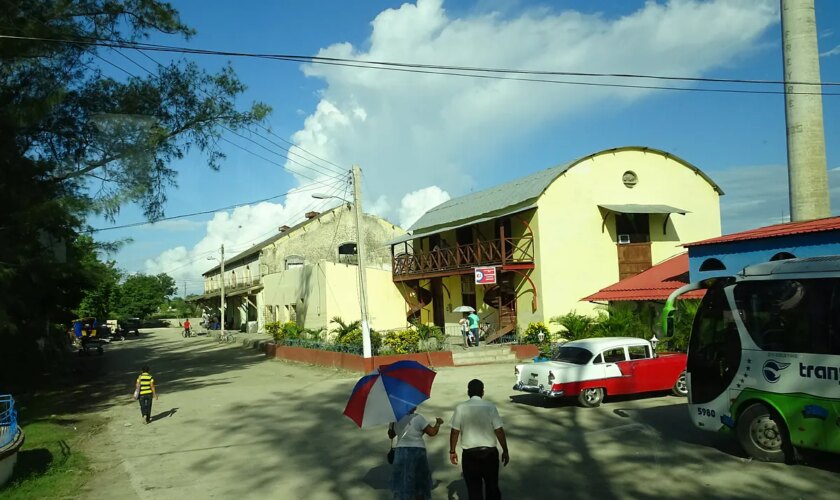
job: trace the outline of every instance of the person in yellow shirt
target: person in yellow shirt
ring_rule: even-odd
[[[152,398],[158,399],[153,376],[150,373],[150,367],[144,366],[136,381],[135,392],[135,399],[139,400],[142,417],[145,424],[149,424],[151,420]]]

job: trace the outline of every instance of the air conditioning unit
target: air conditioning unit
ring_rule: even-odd
[[[630,235],[628,234],[619,234],[618,237],[618,243],[621,244],[628,244],[631,242],[630,239]]]

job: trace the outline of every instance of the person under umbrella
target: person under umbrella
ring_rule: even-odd
[[[426,500],[431,498],[432,479],[426,452],[424,436],[433,437],[437,435],[443,422],[442,418],[436,417],[434,425],[429,424],[427,420],[423,415],[416,413],[416,406],[409,413],[396,422],[389,425],[387,436],[391,439],[398,438],[395,450],[391,483],[391,487],[395,500]]]

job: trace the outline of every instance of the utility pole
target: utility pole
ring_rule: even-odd
[[[224,335],[225,325],[225,277],[224,273],[225,271],[225,267],[224,246],[222,243],[221,248],[220,273],[220,281],[221,285],[220,296],[220,333]]]
[[[359,276],[359,298],[361,313],[361,320],[363,343],[363,358],[372,358],[372,350],[368,312],[367,291],[365,257],[364,233],[362,221],[363,214],[362,209],[361,176],[361,168],[355,164],[352,168],[353,196],[353,203],[355,214],[357,239],[356,243],[357,253],[357,264]]]
[[[184,290],[183,295],[185,300],[186,300],[187,294],[187,283],[185,279],[184,284]]]
[[[785,107],[788,155],[788,166],[791,221],[803,221],[831,216],[827,176],[822,102],[814,0],[781,0],[781,9],[785,95]]]

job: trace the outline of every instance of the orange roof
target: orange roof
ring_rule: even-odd
[[[790,235],[828,231],[835,230],[840,230],[840,217],[829,217],[820,219],[785,223],[773,225],[731,234],[691,243],[684,244],[685,247],[750,240],[756,239],[787,236]]]
[[[581,300],[588,301],[664,301],[675,290],[689,283],[689,260],[686,252],[666,260],[634,276],[622,280]],[[681,299],[693,299],[702,298],[705,290],[697,290],[683,295]]]

